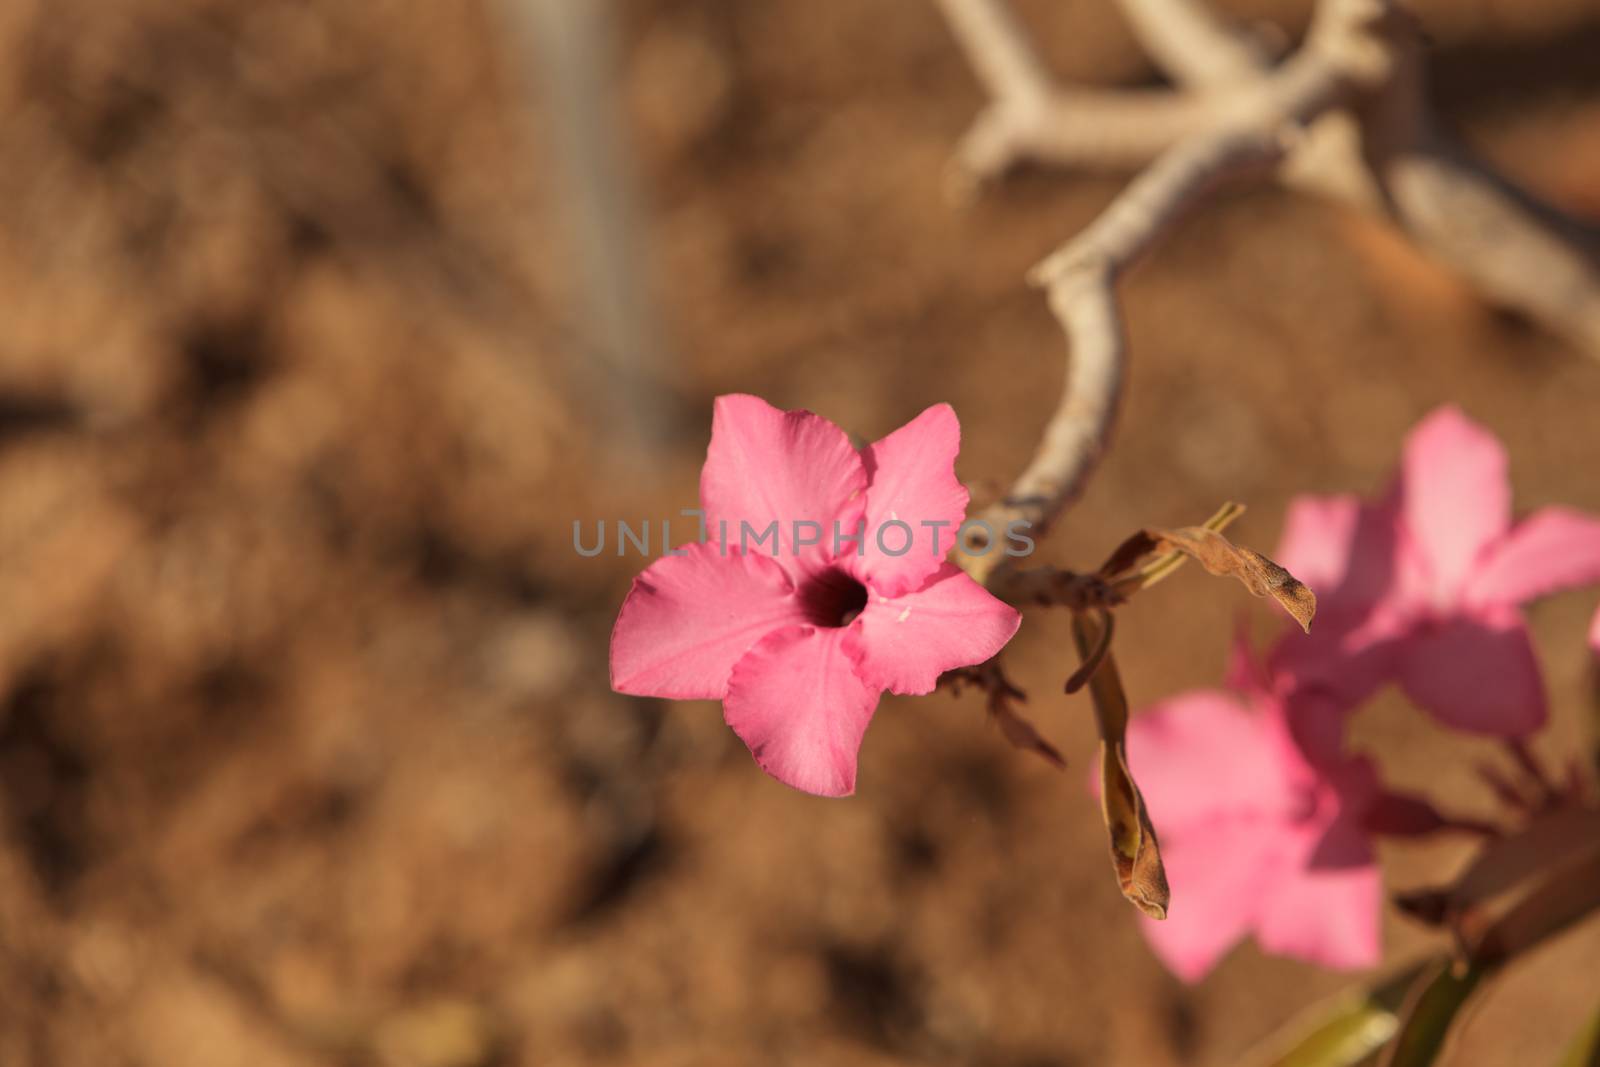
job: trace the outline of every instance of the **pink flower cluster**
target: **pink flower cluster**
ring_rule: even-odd
[[[1559,590],[1600,582],[1600,519],[1550,506],[1513,523],[1506,453],[1493,435],[1448,406],[1427,417],[1409,435],[1394,485],[1374,503],[1350,496],[1297,498],[1291,505],[1277,560],[1318,593],[1319,611],[1311,636],[1288,633],[1255,665],[1247,652],[1236,654],[1227,690],[1185,693],[1160,703],[1132,721],[1128,760],[1142,787],[1160,838],[1174,899],[1167,921],[1145,925],[1156,952],[1181,978],[1200,978],[1235,943],[1252,933],[1264,950],[1340,969],[1378,962],[1381,886],[1371,835],[1427,822],[1428,805],[1384,790],[1370,761],[1344,753],[1341,727],[1348,713],[1389,681],[1445,726],[1477,734],[1516,739],[1538,729],[1547,719],[1545,692],[1520,605]],[[1589,638],[1600,653],[1599,614]]]

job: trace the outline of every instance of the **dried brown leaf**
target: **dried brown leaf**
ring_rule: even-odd
[[[1134,591],[1150,587],[1176,571],[1188,557],[1181,551],[1163,547],[1157,538],[1157,531],[1141,530],[1128,538],[1114,550],[1097,572],[1098,576]],[[1245,506],[1229,501],[1202,524],[1201,528],[1220,533],[1246,511]]]
[[[1124,745],[1102,744],[1101,751],[1102,791],[1102,813],[1108,832],[1114,868],[1122,895],[1146,915],[1159,920],[1165,919],[1170,901],[1170,892],[1160,855],[1159,845],[1140,793],[1127,766]]]
[[[1107,610],[1098,613],[1101,630],[1099,641],[1084,659],[1079,668],[1069,677],[1064,686],[1065,693],[1072,694],[1083,688],[1095,674],[1109,652],[1115,628],[1115,616]]]
[[[1098,657],[1100,665],[1089,677],[1088,684],[1100,734],[1103,740],[1120,746],[1124,740],[1129,713],[1129,706],[1115,662],[1114,654],[1107,648]],[[1081,661],[1088,663],[1102,642],[1104,630],[1098,617],[1075,612],[1072,617],[1072,633]]]
[[[1127,764],[1125,746],[1128,704],[1113,655],[1105,645],[1105,623],[1098,617],[1077,612],[1073,616],[1073,636],[1081,658],[1088,664],[1098,653],[1099,665],[1089,676],[1088,684],[1101,738],[1101,805],[1115,871],[1122,894],[1145,914],[1164,920],[1171,896],[1160,856],[1158,841],[1140,793]]]
[[[1096,572],[1103,578],[1110,579],[1120,576],[1130,570],[1144,559],[1158,551],[1158,544],[1148,531],[1140,530],[1128,538],[1117,547]]]
[[[1198,562],[1212,575],[1237,578],[1254,596],[1274,598],[1308,632],[1315,612],[1316,598],[1314,593],[1285,569],[1267,557],[1249,548],[1235,545],[1218,531],[1205,527],[1187,527],[1174,530],[1153,530],[1148,532],[1161,547],[1182,553]]]
[[[1016,747],[1036,753],[1059,769],[1066,769],[1066,760],[1057,748],[1040,734],[1031,721],[1018,713],[1005,701],[991,701],[989,707],[990,714],[1007,740]]]

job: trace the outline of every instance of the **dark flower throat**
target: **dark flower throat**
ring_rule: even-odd
[[[841,570],[833,569],[818,574],[806,580],[799,590],[801,607],[808,621],[819,627],[836,628],[846,626],[857,617],[867,604],[868,592],[863,584]]]

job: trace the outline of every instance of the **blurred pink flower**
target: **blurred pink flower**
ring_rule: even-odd
[[[859,453],[835,424],[807,411],[782,412],[754,396],[729,395],[716,400],[711,443],[701,477],[701,503],[710,540],[657,560],[636,578],[616,621],[611,644],[611,684],[619,693],[683,699],[722,699],[726,721],[769,775],[814,795],[840,796],[854,792],[859,745],[883,690],[912,695],[931,692],[941,672],[989,659],[1016,633],[1021,616],[943,558],[964,518],[968,495],[953,473],[961,433],[953,410],[941,403]],[[776,539],[744,547],[742,523],[758,535],[776,521]],[[812,524],[811,536],[802,535],[795,523]],[[910,550],[891,555],[906,539]],[[877,531],[891,524],[881,544]]]
[[[1341,969],[1366,967],[1378,962],[1381,880],[1364,822],[1381,797],[1375,772],[1367,760],[1344,757],[1339,748],[1340,709],[1315,698],[1286,702],[1247,667],[1247,654],[1230,674],[1236,689],[1191,691],[1163,701],[1132,719],[1128,733],[1128,763],[1139,781],[1158,837],[1173,897],[1167,920],[1142,923],[1148,941],[1171,970],[1185,981],[1197,981],[1236,943],[1252,933],[1264,951]]]
[[[1408,435],[1397,482],[1381,501],[1369,505],[1349,496],[1298,498],[1291,504],[1277,560],[1319,593],[1319,632],[1308,642],[1284,642],[1273,662],[1300,689],[1318,688],[1349,706],[1392,677],[1416,703],[1453,728],[1485,734],[1516,737],[1540,728],[1546,716],[1544,687],[1519,605],[1559,590],[1600,582],[1600,520],[1562,507],[1544,507],[1513,526],[1507,456],[1497,438],[1452,407],[1443,407],[1427,417]]]

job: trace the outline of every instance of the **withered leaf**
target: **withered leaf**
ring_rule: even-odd
[[[1122,894],[1142,912],[1158,920],[1165,919],[1170,901],[1170,892],[1160,855],[1158,841],[1141,796],[1127,765],[1124,745],[1120,744],[1101,745],[1102,813],[1108,832],[1114,868]]]
[[[1116,876],[1123,895],[1144,913],[1156,919],[1165,919],[1171,898],[1155,832],[1127,762],[1125,747],[1128,704],[1113,655],[1104,646],[1104,623],[1096,616],[1075,612],[1072,622],[1073,636],[1081,658],[1087,663],[1098,654],[1099,666],[1089,677],[1088,685],[1101,738],[1101,805]]]
[[[1097,572],[1102,578],[1111,579],[1117,577],[1130,570],[1142,560],[1158,551],[1158,543],[1149,531],[1140,530],[1123,541],[1102,564]]]
[[[1064,690],[1068,695],[1077,692],[1094,677],[1104,659],[1109,653],[1114,631],[1115,616],[1108,611],[1102,611],[1097,614],[1101,627],[1101,632],[1098,643],[1084,658],[1080,666],[1068,679],[1064,685]]]
[[[981,664],[948,672],[943,678],[955,692],[965,683],[976,685],[987,693],[986,708],[991,718],[1012,745],[1036,753],[1059,769],[1066,769],[1066,761],[1058,749],[1040,734],[1032,722],[1015,710],[1012,702],[1026,700],[1026,693],[1010,682],[1003,671],[997,657]]]
[[[1316,595],[1285,569],[1263,555],[1249,548],[1235,545],[1218,531],[1205,527],[1187,527],[1179,529],[1147,531],[1162,548],[1179,552],[1199,562],[1210,574],[1238,579],[1254,596],[1274,598],[1308,633],[1316,607]]]
[[[1100,666],[1089,676],[1088,683],[1099,731],[1103,740],[1120,746],[1124,740],[1129,713],[1127,700],[1113,654],[1109,649],[1099,650],[1104,636],[1100,618],[1076,612],[1072,617],[1072,632],[1080,660],[1087,663],[1098,654]]]
[[[1188,558],[1183,552],[1163,547],[1155,530],[1140,530],[1121,543],[1096,572],[1102,579],[1129,586],[1136,591],[1154,585],[1175,571]],[[1246,511],[1245,506],[1228,501],[1202,524],[1202,528],[1220,533]],[[1151,555],[1158,558],[1144,562]]]
[[[1031,721],[1018,713],[1004,701],[990,701],[989,712],[1005,737],[1012,745],[1036,753],[1059,769],[1066,769],[1066,760],[1057,748],[1040,734]]]

